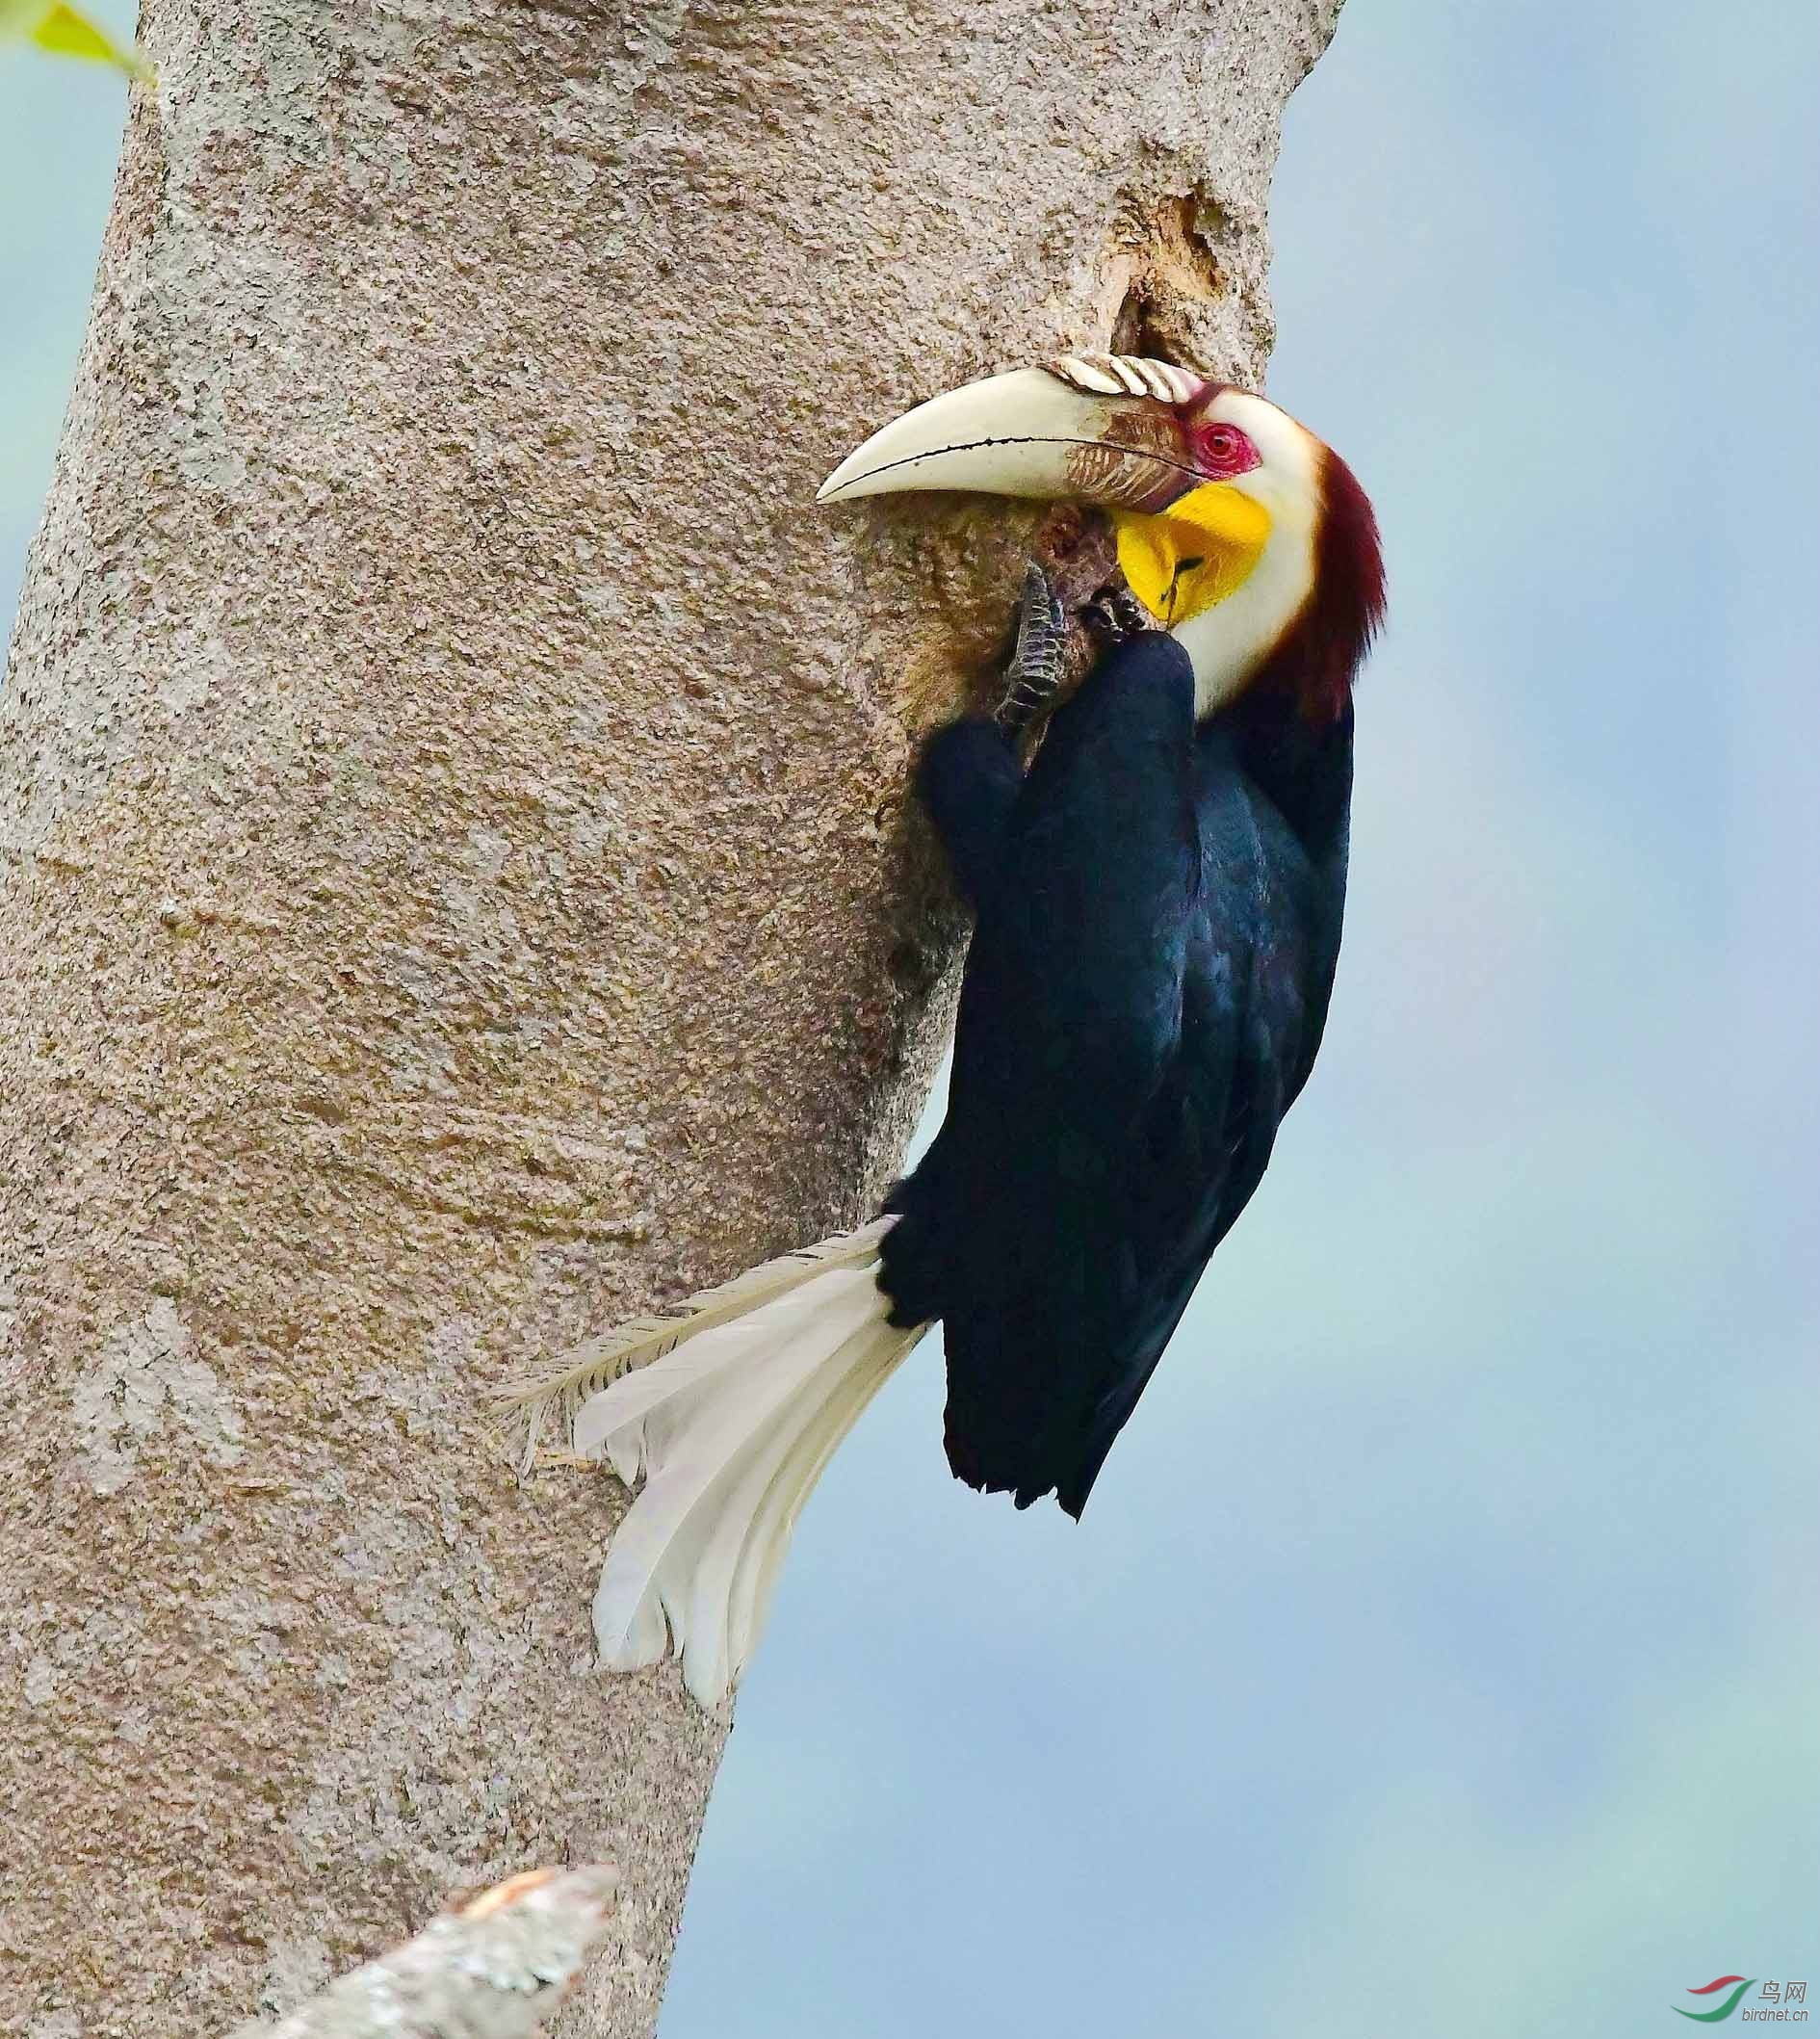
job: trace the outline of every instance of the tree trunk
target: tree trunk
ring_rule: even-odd
[[[0,1306],[5,1471],[0,1504],[0,2030],[40,2038],[203,2034],[297,1999],[427,1919],[448,1891],[546,1861],[614,1861],[624,1881],[609,1947],[557,2029],[617,2036],[650,2028],[723,1729],[686,1701],[672,1667],[622,1682],[592,1669],[587,1605],[617,1499],[607,1479],[559,1469],[520,1480],[488,1425],[488,1391],[566,1340],[858,1218],[879,1194],[924,1093],[945,1024],[953,939],[903,787],[913,739],[999,647],[1027,524],[1000,505],[811,510],[815,483],[865,432],[912,401],[996,367],[1116,340],[1256,380],[1266,350],[1264,199],[1282,105],[1330,30],[1333,0],[1205,0],[1147,9],[957,0],[655,0],[644,6],[151,1],[143,36],[163,83],[135,105],[91,322],[0,709]]]
[[[611,1920],[617,1885],[617,1873],[601,1866],[563,1871],[529,1870],[443,1914],[404,1946],[337,1980],[273,2025],[260,2018],[238,2027],[227,2039],[534,2039],[565,2000]]]

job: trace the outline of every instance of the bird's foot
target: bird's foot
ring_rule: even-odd
[[[1064,607],[1044,568],[1032,561],[1027,567],[1021,595],[1015,646],[1005,675],[1005,690],[994,719],[1008,735],[1018,736],[1051,703],[1064,677],[1068,626]]]
[[[1103,649],[1108,650],[1128,638],[1155,628],[1152,617],[1129,588],[1121,581],[1102,588],[1081,611],[1082,621]]]

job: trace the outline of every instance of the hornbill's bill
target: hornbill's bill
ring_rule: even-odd
[[[1077,1517],[1216,1246],[1259,1185],[1283,1116],[1306,1082],[1322,1033],[1340,935],[1352,759],[1352,681],[1383,612],[1383,575],[1374,515],[1348,467],[1269,401],[1157,360],[1089,355],[999,375],[923,404],[863,444],[823,484],[822,502],[914,488],[974,490],[1098,506],[1110,516],[1129,590],[1160,627],[1123,636],[1049,719],[1027,767],[1020,728],[1055,681],[1064,617],[1040,574],[1030,583],[1006,709],[940,729],[924,748],[918,784],[976,922],[963,978],[947,1117],[934,1145],[871,1224],[696,1297],[682,1318],[629,1325],[538,1386],[536,1408],[576,1407],[575,1445],[647,1481],[613,1538],[593,1612],[606,1661],[622,1670],[656,1662],[673,1638],[689,1688],[708,1706],[726,1696],[750,1652],[795,1514],[824,1464],[877,1388],[935,1320],[944,1323],[948,1360],[947,1455],[958,1477],[1026,1505],[1050,1491]]]

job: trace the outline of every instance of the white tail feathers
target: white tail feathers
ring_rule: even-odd
[[[554,1401],[573,1408],[576,1451],[605,1457],[627,1485],[645,1478],[610,1549],[592,1609],[596,1634],[608,1667],[624,1672],[656,1663],[673,1646],[691,1693],[708,1708],[729,1695],[756,1643],[790,1534],[815,1481],[873,1396],[923,1335],[887,1322],[888,1301],[876,1287],[877,1248],[890,1218],[753,1270],[693,1299],[688,1316],[642,1320],[582,1349],[574,1365],[519,1397],[533,1437]]]

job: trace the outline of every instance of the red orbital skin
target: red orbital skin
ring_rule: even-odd
[[[1221,481],[1254,470],[1262,464],[1261,456],[1250,436],[1236,426],[1222,421],[1190,426],[1188,434],[1195,465],[1209,480]]]

